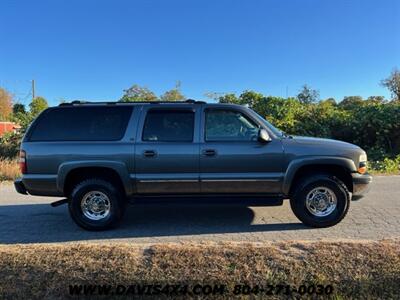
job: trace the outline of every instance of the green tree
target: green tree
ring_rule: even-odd
[[[218,97],[217,99],[219,103],[230,103],[234,104],[247,105],[253,108],[254,107],[256,106],[258,102],[265,98],[263,94],[250,90],[245,90],[238,97],[233,93],[224,94],[224,95]]]
[[[339,107],[348,110],[352,110],[356,108],[356,107],[360,107],[363,103],[363,98],[360,96],[345,96],[341,102],[339,103]]]
[[[368,102],[382,103],[385,102],[385,98],[382,96],[370,96],[365,100]]]
[[[134,84],[134,85],[124,91],[124,94],[119,101],[122,102],[132,102],[145,101],[149,102],[158,100],[157,96],[150,90],[146,87],[143,87],[136,84]]]
[[[25,106],[23,104],[19,103],[15,103],[13,106],[12,111],[13,109],[13,113],[14,115],[18,113],[26,113]]]
[[[331,98],[328,98],[324,100],[323,100],[319,102],[325,103],[329,103],[331,105],[336,106],[337,104],[336,100],[334,98],[330,97]]]
[[[400,100],[400,72],[396,67],[391,73],[389,77],[381,81],[381,84],[382,86],[387,88],[391,93],[394,100]]]
[[[0,88],[0,121],[3,120],[8,120],[11,115],[12,111],[12,97],[10,93],[4,89],[2,88]]]
[[[174,88],[170,90],[165,92],[164,94],[160,96],[160,99],[163,101],[181,101],[185,99],[185,97],[182,93],[180,87],[181,86],[180,82],[177,82]]]
[[[47,108],[48,108],[48,104],[45,98],[41,97],[35,97],[29,105],[30,109],[30,112],[33,117],[35,117],[41,112]]]
[[[237,96],[233,93],[229,93],[218,97],[218,102],[221,103],[226,103],[239,104],[240,101]]]
[[[311,88],[307,85],[305,83],[297,96],[297,99],[302,103],[307,104],[314,103],[319,101],[319,93],[318,91]]]
[[[264,98],[263,94],[255,92],[256,91],[246,90],[239,96],[239,103],[243,105],[249,105],[247,106],[252,107],[256,106],[256,104]]]

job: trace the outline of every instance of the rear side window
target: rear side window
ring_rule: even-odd
[[[120,140],[124,134],[132,111],[132,107],[102,107],[68,107],[51,109],[43,113],[35,123],[29,138],[30,141],[105,141]]]
[[[187,110],[150,110],[147,114],[143,130],[142,139],[144,141],[173,142],[193,142],[194,126],[194,112]]]

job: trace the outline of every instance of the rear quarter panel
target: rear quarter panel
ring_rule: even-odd
[[[127,193],[132,193],[134,188],[134,174],[135,172],[134,159],[135,144],[134,139],[136,132],[138,109],[134,109],[129,121],[123,138],[118,141],[78,141],[30,142],[25,139],[20,148],[26,152],[27,164],[27,174],[23,175],[22,180],[27,189],[30,194],[38,195],[59,196],[63,195],[63,190],[64,180],[68,172],[78,167],[89,167],[91,166],[110,167],[114,169],[119,173],[124,184]]]

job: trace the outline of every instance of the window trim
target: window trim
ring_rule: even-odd
[[[208,107],[204,109],[204,118],[203,135],[203,139],[205,143],[258,143],[257,139],[253,141],[251,140],[248,141],[244,140],[207,140],[207,113],[210,111],[229,111],[242,114],[243,115],[254,123],[257,124],[259,129],[263,128],[262,124],[261,124],[256,120],[248,114],[239,109],[223,107],[218,107],[214,108]]]
[[[74,106],[69,107],[51,107],[43,111],[32,123],[29,127],[23,142],[30,142],[34,143],[39,142],[51,143],[52,142],[56,143],[67,142],[112,142],[119,141],[123,140],[125,136],[134,111],[134,107],[126,107],[123,109],[128,109],[130,110],[125,127],[122,131],[121,135],[115,139],[98,139],[94,140],[84,139],[64,139],[56,140],[52,139],[44,140],[43,139],[37,140],[32,140],[32,134],[36,129],[41,120],[46,115],[50,113],[51,111],[58,110],[62,111],[68,109],[74,109],[78,108],[79,109],[89,107],[87,106],[78,107]],[[94,106],[89,108],[100,107],[104,107],[102,106]]]
[[[176,143],[194,143],[195,138],[196,122],[196,112],[193,108],[179,107],[168,107],[170,108],[164,107],[157,107],[149,109],[145,112],[145,114],[142,124],[140,140],[141,143],[157,143],[161,144]],[[174,112],[178,111],[183,112],[189,112],[193,114],[192,140],[191,138],[190,142],[189,140],[185,141],[179,140],[165,141],[145,140],[144,137],[144,133],[146,121],[149,114],[150,113],[156,111],[170,111]]]

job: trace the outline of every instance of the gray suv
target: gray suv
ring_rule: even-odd
[[[15,181],[15,187],[18,193],[45,196],[66,197],[52,205],[68,204],[70,215],[79,226],[89,230],[102,230],[117,226],[122,218],[127,203],[176,200],[181,198],[194,204],[205,198],[212,202],[238,203],[249,205],[281,205],[284,199],[289,199],[293,212],[304,224],[315,227],[325,227],[334,225],[341,221],[347,213],[351,199],[358,199],[366,190],[372,179],[366,172],[367,157],[365,152],[356,145],[334,140],[286,135],[252,110],[243,106],[228,104],[208,104],[200,101],[189,100],[182,102],[149,102],[119,103],[111,102],[95,103],[75,101],[46,109],[31,125],[22,142],[20,154],[20,165],[23,176]]]

